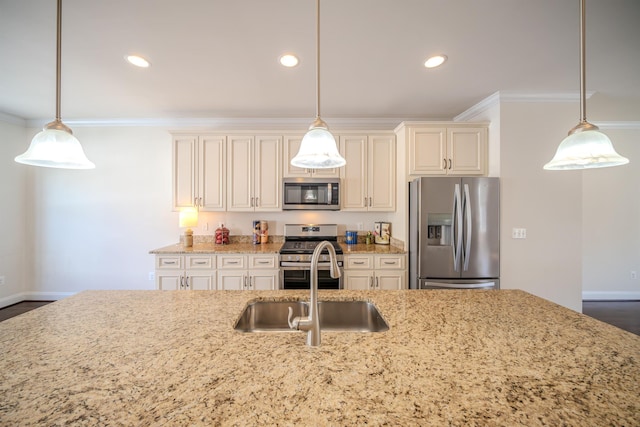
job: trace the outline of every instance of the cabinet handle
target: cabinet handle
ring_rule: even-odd
[[[373,198],[369,197],[369,207],[373,206],[372,205],[372,199]]]
[[[194,197],[193,204],[194,206],[198,206],[198,197]]]
[[[449,159],[449,168],[451,171],[452,167],[452,161],[453,160]]]
[[[202,207],[203,205],[203,199],[201,196],[199,199],[199,206]]]
[[[445,169],[446,171],[447,167],[447,159],[445,158],[443,158],[443,169]]]
[[[227,261],[227,264],[234,264],[234,265],[239,263],[239,261]]]
[[[189,276],[186,276],[185,281],[185,289],[189,289],[190,288],[189,281]]]
[[[258,264],[270,264],[270,261],[257,261]]]
[[[353,264],[360,265],[362,265],[366,263],[363,261],[353,261]]]
[[[257,196],[255,199],[255,207],[259,207],[259,199]]]
[[[172,265],[176,264],[176,261],[163,261],[163,265]]]
[[[195,261],[194,264],[198,265],[202,265],[206,264],[206,261]]]
[[[370,283],[369,288],[372,289],[373,289],[374,285],[373,287],[373,277],[370,277]]]
[[[376,289],[379,288],[379,282],[377,276],[375,279],[375,287]]]
[[[384,264],[389,265],[395,265],[396,263],[396,261],[384,261]]]
[[[179,285],[180,289],[183,289],[184,285],[184,280],[183,276],[180,276],[180,283]]]

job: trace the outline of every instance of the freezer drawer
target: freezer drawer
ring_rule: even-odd
[[[421,279],[419,280],[420,285],[419,289],[499,289],[499,279],[468,280],[455,280]]]

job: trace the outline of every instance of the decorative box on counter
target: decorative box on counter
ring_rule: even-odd
[[[374,225],[374,238],[375,244],[386,245],[390,245],[390,230],[391,224],[387,222],[375,222]]]

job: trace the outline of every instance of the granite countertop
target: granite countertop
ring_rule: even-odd
[[[437,426],[640,425],[640,337],[520,291],[407,290],[403,291],[320,291],[320,299],[366,299],[375,303],[391,328],[382,333],[322,332],[322,347],[306,347],[304,332],[248,333],[233,331],[233,324],[248,301],[259,299],[308,299],[306,291],[86,291],[0,323],[0,425],[356,425],[432,425]]]
[[[237,253],[262,254],[278,254],[283,243],[275,243],[259,244],[255,245],[251,243],[233,243],[226,245],[218,245],[211,243],[194,243],[193,247],[187,248],[180,243],[175,244],[152,250],[148,253],[157,255],[160,254],[214,254]],[[344,243],[340,243],[345,254],[404,254],[407,252],[392,245],[362,244],[348,245]]]

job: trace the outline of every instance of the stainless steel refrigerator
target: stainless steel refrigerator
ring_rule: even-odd
[[[463,289],[499,288],[500,259],[500,190],[498,178],[425,177],[415,179],[409,183],[409,288],[414,289],[455,288]]]

